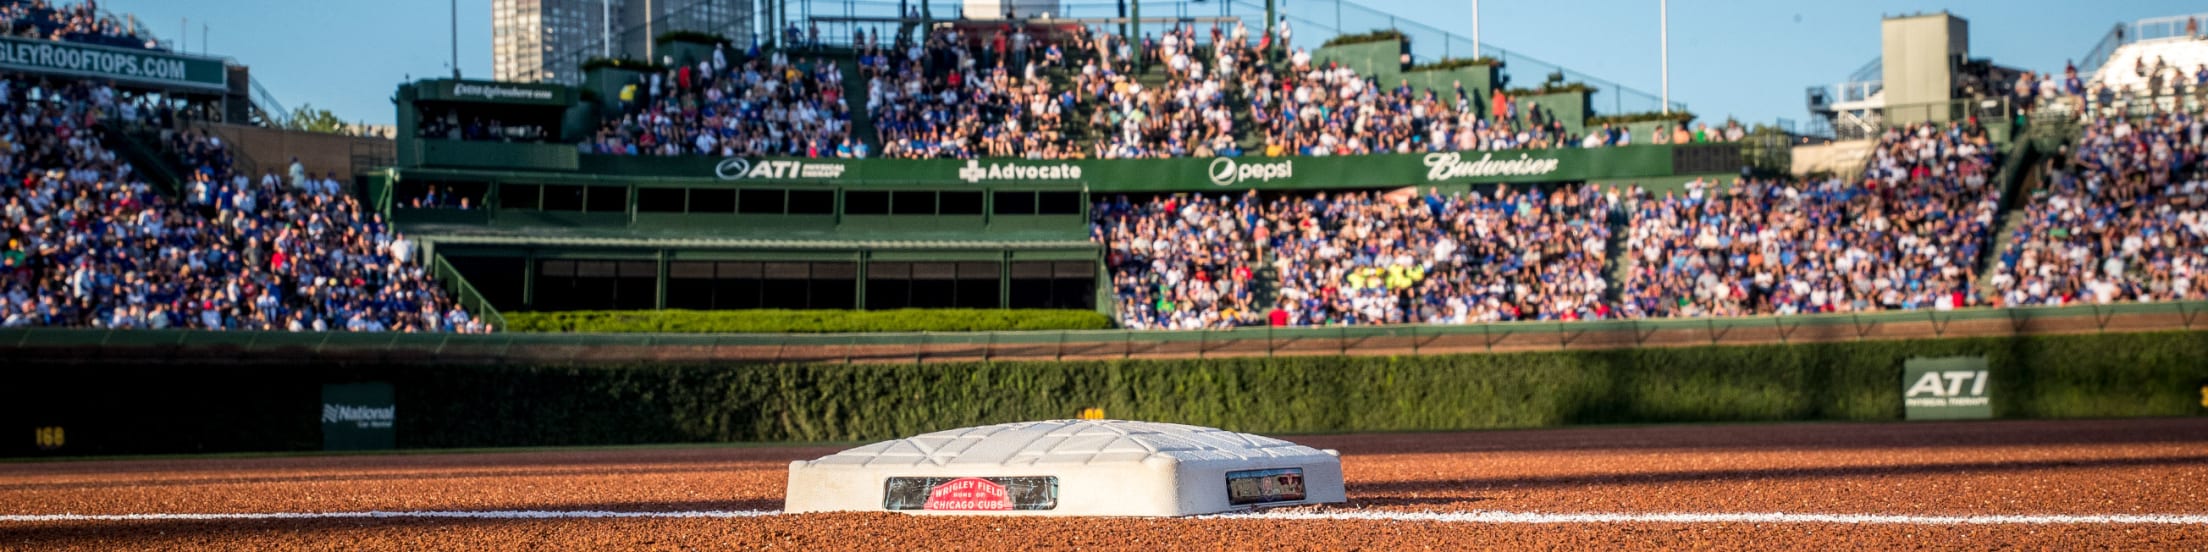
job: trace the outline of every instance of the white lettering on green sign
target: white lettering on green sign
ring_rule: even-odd
[[[0,38],[0,64],[21,69],[59,71],[144,81],[205,86],[223,86],[226,78],[216,60],[201,60],[197,62],[208,66],[197,79],[191,73],[192,60],[147,52],[143,53],[53,42]]]
[[[1535,176],[1549,173],[1558,169],[1561,160],[1553,158],[1537,159],[1522,153],[1515,159],[1495,160],[1493,153],[1485,153],[1477,160],[1468,162],[1463,160],[1461,152],[1428,153],[1423,161],[1428,170],[1427,177],[1429,181],[1440,181],[1455,178],[1466,178],[1500,176]]]

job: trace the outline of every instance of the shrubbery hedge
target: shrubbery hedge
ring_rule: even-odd
[[[664,365],[643,360],[594,367],[337,365],[267,368],[180,355],[176,365],[43,368],[33,358],[0,375],[0,434],[30,434],[35,425],[65,425],[74,453],[316,449],[319,388],[323,383],[388,382],[396,387],[399,446],[410,448],[739,441],[870,440],[984,423],[1069,417],[1083,407],[1101,406],[1110,417],[1186,423],[1265,433],[1449,430],[1619,423],[1901,419],[1902,362],[1911,357],[1984,355],[1993,369],[1995,413],[2004,419],[2199,415],[2199,385],[2208,375],[2208,332],[2153,333],[1406,357],[1318,357],[1039,363],[975,363],[908,365]],[[1,445],[0,451],[26,454],[29,438]]]
[[[815,310],[735,310],[701,311],[680,310],[626,311],[504,312],[508,331],[604,333],[842,333],[865,332],[954,332],[1031,330],[1079,330],[1111,328],[1110,318],[1091,310],[1024,309],[907,309],[870,311]]]
[[[1407,37],[1397,29],[1381,29],[1359,34],[1348,34],[1338,35],[1324,42],[1321,47],[1329,47],[1389,41],[1408,41]]]

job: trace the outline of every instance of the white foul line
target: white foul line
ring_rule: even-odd
[[[179,520],[192,521],[347,519],[597,519],[622,518],[745,518],[778,515],[780,511],[766,510],[645,512],[510,510],[506,511],[396,511],[318,512],[230,513],[171,513],[0,515],[0,522],[119,521]]]
[[[2025,515],[1962,515],[1938,516],[1881,514],[1726,513],[1554,513],[1498,511],[1416,512],[1369,510],[1343,510],[1320,512],[1277,511],[1197,516],[1201,519],[1293,520],[1326,521],[1388,521],[1497,524],[1648,523],[1706,524],[1711,523],[1804,523],[1914,525],[1987,525],[1991,524],[2064,525],[2151,524],[2170,525],[2208,525],[2208,515],[2188,514]],[[750,518],[782,515],[781,511],[767,510],[631,512],[608,511],[507,510],[503,511],[384,511],[338,512],[76,514],[0,515],[0,523],[96,521],[221,521],[345,519],[491,519],[514,520],[654,518]]]
[[[1410,512],[1366,510],[1319,512],[1276,511],[1217,515],[1208,517],[1223,519],[1407,521],[1424,522],[1515,524],[1615,523],[1804,523],[1926,525],[2005,524],[2045,525],[2156,524],[2208,525],[2208,515],[2180,514],[2030,515],[1954,515],[1942,516],[1875,514],[1732,513],[1555,513],[1488,511],[1444,512]]]

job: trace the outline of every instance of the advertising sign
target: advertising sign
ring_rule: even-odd
[[[325,384],[322,390],[321,423],[325,450],[377,450],[394,448],[396,431],[395,401],[392,384],[384,383],[363,383],[359,384]]]
[[[1055,476],[1019,476],[1011,477],[893,477],[886,480],[883,508],[889,510],[981,511],[1004,510],[1051,510],[1057,506],[1058,481]]]
[[[1992,391],[1986,360],[1982,357],[1947,357],[1943,358],[1915,358],[1905,361],[1902,384],[1906,419],[1913,420],[1985,419],[1994,417],[1989,395]]]
[[[224,63],[219,59],[179,55],[156,51],[0,36],[0,68],[19,71],[56,74],[197,89],[218,92],[226,90],[227,78]]]

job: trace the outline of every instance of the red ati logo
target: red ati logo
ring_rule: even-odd
[[[1012,510],[1014,506],[1004,485],[981,478],[966,477],[952,480],[933,487],[924,505],[924,510],[971,511]]]

